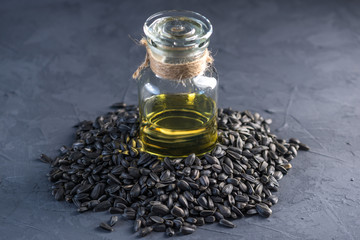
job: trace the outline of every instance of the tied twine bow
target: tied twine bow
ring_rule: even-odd
[[[154,73],[158,76],[165,79],[180,80],[192,78],[199,75],[204,72],[207,68],[211,66],[214,60],[211,55],[208,49],[205,49],[204,53],[200,56],[194,60],[189,62],[172,64],[170,63],[165,63],[154,58],[152,53],[145,38],[142,38],[139,43],[146,47],[146,54],[144,62],[142,63],[132,75],[133,79],[138,79],[142,70],[149,66]]]

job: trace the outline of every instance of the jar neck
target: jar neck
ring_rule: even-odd
[[[153,46],[148,40],[148,48],[151,52],[152,56],[158,61],[160,61],[164,63],[175,64],[190,62],[191,62],[197,59],[203,55],[208,45],[208,41],[204,42],[204,43],[202,47],[192,48],[174,48],[166,49]]]

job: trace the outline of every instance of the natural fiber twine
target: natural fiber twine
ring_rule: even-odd
[[[189,62],[173,64],[167,63],[162,62],[155,59],[149,47],[145,38],[142,38],[139,43],[146,47],[146,54],[144,62],[139,66],[132,76],[136,80],[139,76],[141,71],[150,65],[151,70],[158,76],[165,79],[178,80],[182,80],[192,78],[199,75],[204,72],[207,68],[211,66],[214,61],[208,49],[205,49],[204,54],[197,58],[193,61]]]

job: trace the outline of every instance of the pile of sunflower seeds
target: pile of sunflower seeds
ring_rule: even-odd
[[[279,190],[279,182],[291,167],[291,160],[296,157],[298,150],[309,150],[308,146],[293,138],[288,141],[282,140],[270,132],[271,119],[265,119],[257,113],[235,111],[229,108],[218,110],[218,126],[219,142],[211,153],[199,158],[192,154],[185,158],[174,159],[166,158],[160,161],[157,157],[141,151],[143,146],[138,137],[139,125],[138,107],[119,103],[112,106],[117,110],[96,118],[95,122],[84,121],[77,124],[76,139],[70,148],[64,146],[60,148],[60,155],[53,159],[43,154],[40,159],[51,164],[52,169],[48,175],[49,179],[53,183],[52,192],[56,200],[63,200],[74,203],[80,213],[88,211],[108,211],[113,215],[108,222],[102,222],[98,227],[111,232],[121,215],[124,219],[134,220],[134,230],[143,237],[153,231],[166,232],[167,237],[176,234],[192,234],[198,226],[216,222],[225,227],[234,228],[235,224],[230,220],[258,214],[263,217],[269,217],[272,213],[271,206],[277,203],[278,199],[273,193]]]

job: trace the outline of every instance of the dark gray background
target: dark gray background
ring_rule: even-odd
[[[206,15],[213,23],[214,31],[210,45],[221,80],[219,95],[220,106],[255,111],[273,119],[272,129],[279,137],[286,138],[294,136],[311,146],[311,152],[301,152],[293,162],[293,168],[281,182],[278,205],[273,207],[273,215],[268,219],[253,217],[234,221],[239,227],[231,230],[219,227],[215,224],[202,227],[194,234],[180,239],[360,239],[360,175],[360,5],[358,1],[161,1],[65,1],[25,0],[21,1],[0,1],[0,239],[133,239],[131,222],[122,221],[111,234],[96,230],[97,224],[110,218],[107,213],[92,213],[78,214],[73,205],[63,202],[56,202],[50,194],[50,184],[45,176],[49,167],[35,159],[43,152],[55,157],[60,146],[71,144],[74,132],[72,126],[80,120],[92,120],[98,115],[109,111],[108,106],[115,102],[137,103],[136,85],[130,76],[144,57],[144,49],[136,45],[127,35],[140,40],[143,22],[150,14],[167,9],[189,9]],[[149,235],[148,239],[164,238],[162,233]]]

